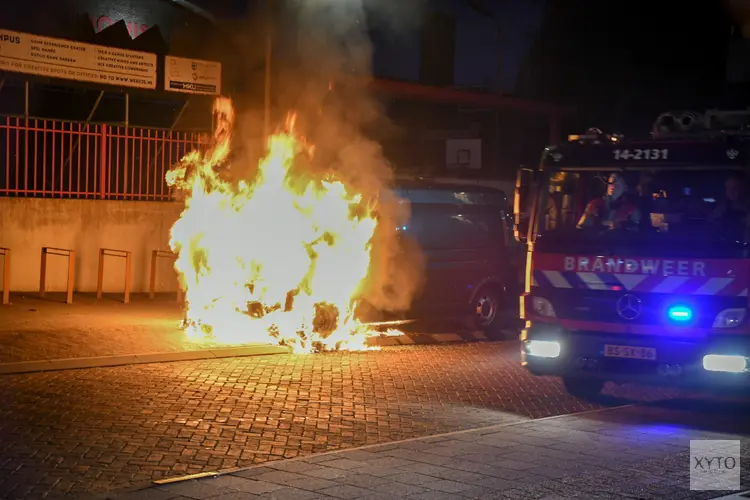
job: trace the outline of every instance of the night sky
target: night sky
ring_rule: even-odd
[[[550,0],[529,57],[525,59],[516,93],[529,98],[570,102],[579,108],[583,126],[597,126],[601,128],[622,128],[625,133],[647,133],[653,120],[662,112],[675,109],[701,110],[710,107],[747,107],[746,101],[732,98],[726,83],[726,57],[731,25],[719,2],[699,1],[686,8],[684,3],[671,0],[656,2],[637,0],[625,3],[600,2],[593,0]]]
[[[537,34],[543,11],[544,0],[527,0],[520,2],[513,0],[426,0],[433,8],[459,12],[457,29],[463,34],[459,43],[456,65],[455,84],[461,86],[488,85],[505,93],[512,93],[517,83],[517,76]],[[410,42],[408,35],[419,36],[415,27],[400,33],[390,33],[394,28],[384,29],[372,36],[378,43],[385,39],[396,39],[401,43],[401,47],[380,47],[386,53],[375,54],[376,66],[386,76],[407,79],[416,76],[414,68],[418,66],[417,53],[412,58],[408,55]],[[193,3],[210,12],[218,18],[234,18],[251,13],[263,0],[193,0]],[[488,43],[487,27],[493,31],[500,30],[501,44]],[[501,65],[500,71],[496,71],[491,81],[485,76],[488,71],[487,64],[497,64],[499,60]],[[472,6],[478,6],[489,15],[484,16],[476,10],[472,12]],[[424,2],[420,0],[410,0],[416,5]],[[370,3],[375,3],[383,0],[366,0]]]
[[[643,129],[652,116],[668,109],[745,105],[726,86],[726,53],[731,25],[719,2],[700,1],[686,9],[684,2],[669,0],[658,2],[638,0],[617,5],[593,0],[536,0],[532,1],[498,0],[474,2],[467,0],[431,0],[432,5],[468,6],[473,3],[482,5],[489,16],[483,17],[475,11],[457,16],[457,52],[455,56],[454,86],[488,85],[501,92],[537,99],[571,103],[581,109],[581,119],[604,126],[617,126],[627,129]],[[383,76],[412,80],[418,78],[418,49],[414,40],[403,36],[389,47],[381,41],[389,36],[376,35],[375,70]],[[256,0],[195,0],[221,17],[247,13]],[[474,34],[489,25],[497,25],[500,35],[499,47],[493,45],[487,35]],[[493,75],[486,66],[499,61],[500,69]]]
[[[579,108],[580,127],[618,128],[627,133],[646,132],[650,122],[664,110],[689,108],[699,110],[709,107],[745,107],[750,96],[743,81],[730,86],[727,81],[727,54],[732,26],[719,1],[700,0],[686,9],[684,2],[665,0],[658,2],[639,0],[617,4],[590,0],[430,0],[428,4],[453,12],[456,23],[456,38],[452,80],[443,84],[451,86],[476,86],[531,99],[567,103]],[[374,67],[378,76],[415,81],[420,79],[419,28],[415,25],[394,36],[384,28],[372,34],[375,41]],[[221,19],[238,19],[250,14],[261,0],[192,0]],[[10,4],[6,13],[12,18],[13,7],[23,4]],[[40,22],[39,30],[45,31],[45,22]],[[381,3],[381,9],[395,4]],[[258,55],[262,67],[261,48]]]

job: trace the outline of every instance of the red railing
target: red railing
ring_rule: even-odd
[[[196,133],[39,119],[27,119],[19,117],[0,117],[0,187],[0,196],[88,198],[142,200],[170,200],[169,189],[165,181],[165,172],[186,154],[204,144],[204,136]]]

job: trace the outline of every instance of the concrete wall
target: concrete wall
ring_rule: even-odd
[[[11,291],[39,291],[41,247],[55,247],[76,250],[75,290],[81,292],[95,292],[97,287],[98,254],[100,247],[133,251],[132,292],[148,292],[151,252],[155,249],[168,250],[169,231],[174,221],[179,217],[182,205],[177,203],[21,198],[0,198],[0,247],[10,248],[12,252]],[[125,259],[105,257],[104,292],[123,292]],[[67,258],[58,256],[48,256],[47,291],[65,291],[67,277]],[[176,276],[171,259],[160,259],[157,271],[157,292],[175,291],[177,286]]]

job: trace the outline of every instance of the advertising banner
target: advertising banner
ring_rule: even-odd
[[[219,95],[221,91],[221,63],[217,62],[166,56],[165,61],[165,90],[177,92],[208,95]]]
[[[54,78],[58,78],[93,83],[145,89],[156,89],[156,54],[115,48],[4,30],[0,29],[0,70]]]

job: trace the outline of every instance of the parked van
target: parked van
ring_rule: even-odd
[[[424,260],[424,283],[409,310],[391,314],[377,313],[380,321],[401,321],[444,318],[469,319],[475,327],[492,336],[499,335],[500,314],[505,307],[516,303],[512,296],[516,288],[515,260],[511,246],[512,236],[511,207],[503,190],[481,185],[423,179],[399,181],[395,193],[410,203],[411,220],[400,229],[404,242],[417,243]]]

